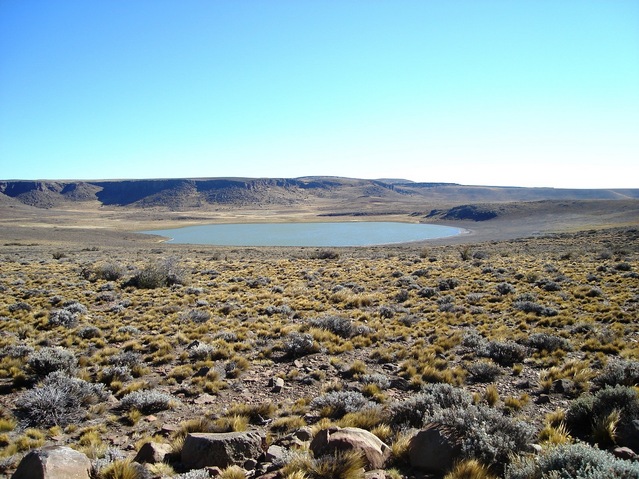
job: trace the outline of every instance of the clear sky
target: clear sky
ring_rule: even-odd
[[[57,0],[0,0],[0,179],[88,179],[239,176],[258,177],[293,177],[317,175],[405,179],[470,184],[594,188],[639,187],[639,1],[631,0]]]

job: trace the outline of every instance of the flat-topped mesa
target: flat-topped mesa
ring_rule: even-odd
[[[212,178],[89,180],[84,181],[62,180],[44,180],[30,181],[14,180],[0,181],[0,194],[14,199],[24,204],[40,208],[51,208],[74,202],[96,202],[99,206],[162,207],[175,210],[193,208],[209,205],[223,205],[227,206],[312,204],[321,200],[347,204],[357,202],[364,203],[373,201],[388,205],[399,203],[418,205],[446,204],[450,207],[467,204],[499,202],[639,199],[639,189],[571,189],[471,186],[448,183],[431,183],[394,179],[385,180],[330,177],[302,177],[298,178]]]

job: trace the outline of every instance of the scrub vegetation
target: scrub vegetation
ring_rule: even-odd
[[[154,477],[207,477],[204,471],[182,469],[179,460],[141,467],[130,461],[144,442],[168,443],[177,458],[188,432],[262,431],[268,444],[284,445],[286,455],[270,465],[284,478],[363,477],[361,456],[349,452],[315,458],[304,441],[290,439],[302,429],[312,434],[332,426],[364,428],[391,447],[385,477],[415,477],[408,451],[411,436],[433,421],[460,438],[458,461],[440,477],[578,478],[606,471],[602,477],[639,477],[637,463],[611,454],[620,445],[638,452],[639,392],[639,230],[626,228],[564,234],[461,246],[404,246],[335,249],[136,246],[130,249],[82,247],[56,248],[7,242],[0,250],[0,473],[10,473],[31,448],[62,443],[85,453],[94,461],[97,477]],[[244,477],[244,469],[231,465],[221,477]]]

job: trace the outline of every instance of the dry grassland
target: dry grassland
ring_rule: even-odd
[[[624,403],[604,417],[596,416],[582,431],[566,414],[575,414],[575,403],[611,385],[633,387],[639,380],[639,230],[627,228],[555,235],[520,240],[463,245],[387,247],[353,249],[176,247],[138,243],[129,248],[31,245],[12,241],[0,246],[0,468],[9,474],[27,450],[47,444],[65,444],[83,451],[92,459],[131,455],[147,440],[170,443],[177,453],[187,431],[263,430],[272,444],[301,427],[355,426],[370,430],[394,449],[387,470],[388,477],[412,477],[405,450],[408,431],[422,426],[428,414],[415,415],[419,398],[434,384],[445,384],[472,394],[472,404],[491,410],[510,421],[523,421],[535,427],[531,441],[546,447],[579,439],[608,449],[620,441],[617,430]],[[173,463],[154,475],[168,478],[182,471]],[[498,475],[504,472],[478,455],[473,456]],[[281,477],[308,477],[287,468]],[[281,392],[272,386],[274,377],[285,380]]]

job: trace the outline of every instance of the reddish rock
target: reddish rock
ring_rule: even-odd
[[[365,470],[382,469],[391,452],[390,448],[378,438],[370,432],[363,429],[350,427],[344,428],[332,427],[318,432],[311,442],[310,447],[315,456],[353,450],[361,453],[365,462]]]

